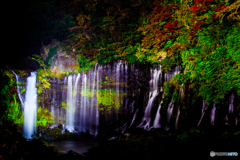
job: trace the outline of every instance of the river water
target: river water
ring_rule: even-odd
[[[77,141],[71,140],[66,140],[64,141],[57,141],[51,142],[51,145],[57,148],[60,154],[65,154],[69,151],[72,150],[77,153],[80,154],[81,154],[88,151],[91,147],[96,146],[99,144],[96,141],[92,140],[81,140]]]

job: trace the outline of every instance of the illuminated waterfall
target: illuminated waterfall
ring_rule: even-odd
[[[75,80],[74,89],[72,89],[72,84],[73,80],[72,75],[69,75],[68,78],[68,84],[67,101],[67,105],[66,122],[66,128],[71,132],[73,132],[75,127],[74,120],[75,122],[75,111],[77,104],[77,92],[78,82],[80,77],[80,73],[79,75],[78,73],[77,78],[75,78],[76,76],[73,77],[77,80]]]
[[[19,85],[18,86],[19,81],[19,77],[17,75],[14,71],[12,71],[16,78],[17,89],[18,95],[19,98],[22,106],[24,106],[24,101],[20,92]]]
[[[144,128],[145,130],[149,130],[150,128],[151,117],[150,113],[152,108],[153,102],[155,98],[158,94],[158,86],[159,78],[161,73],[161,69],[155,69],[153,70],[155,71],[151,70],[151,76],[152,78],[150,82],[150,89],[152,90],[149,94],[149,100],[146,108],[144,113],[144,117],[143,117],[142,121],[138,127],[140,128]]]
[[[119,102],[119,88],[120,78],[122,67],[122,63],[120,60],[120,62],[116,64],[116,103],[118,106]],[[115,119],[119,119],[118,118],[119,109],[116,109],[116,116],[117,118]]]
[[[172,126],[174,120],[176,130],[180,116],[180,107],[181,103],[174,105],[172,96],[168,105],[167,103],[163,109],[163,98],[158,96],[163,95],[162,91],[163,83],[169,80],[179,73],[179,66],[172,68],[166,73],[161,73],[161,65],[155,65],[150,69],[150,76],[149,87],[142,89],[142,78],[144,85],[148,81],[141,72],[137,65],[132,64],[128,66],[127,62],[117,61],[119,62],[102,65],[96,63],[94,68],[81,74],[72,74],[59,79],[56,78],[48,79],[51,84],[49,89],[43,89],[39,100],[39,105],[43,109],[37,124],[47,127],[54,127],[60,123],[63,124],[63,128],[71,132],[86,132],[91,134],[97,136],[100,128],[111,126],[116,126],[122,134],[130,128],[142,128],[145,130],[149,130],[153,128],[160,128],[165,123],[165,130],[169,130]],[[19,77],[12,71],[16,78],[18,96],[24,110],[24,121],[23,128],[25,137],[30,139],[36,130],[37,112],[36,72],[31,72],[31,75],[27,79],[26,87],[22,81],[25,79]],[[229,105],[227,118],[231,114],[236,114],[234,109],[234,94],[230,94]],[[216,105],[215,102],[209,111],[210,117],[210,125],[214,125],[215,121]],[[203,99],[201,118],[196,126],[199,126],[208,107]],[[182,102],[183,93],[184,89],[183,84],[179,91],[179,102]],[[144,96],[146,90],[148,90],[148,97]],[[159,114],[162,109],[162,113],[167,113],[163,116]],[[239,123],[236,115],[235,116],[236,120],[235,124]],[[44,119],[45,113],[48,117]],[[27,91],[24,94],[25,86]],[[47,124],[41,124],[47,121]],[[165,121],[162,117],[166,117]],[[149,74],[149,70],[146,75]]]
[[[211,122],[210,122],[213,127],[215,121],[215,117],[216,105],[216,104],[215,102],[213,105],[213,107],[211,111]]]
[[[23,124],[24,135],[27,139],[31,139],[31,136],[36,132],[36,128],[37,110],[37,95],[36,80],[37,72],[31,72],[31,76],[28,77],[27,80],[26,96],[25,100],[24,109],[24,126]]]
[[[161,103],[159,105],[155,118],[153,126],[153,128],[160,128],[161,126],[159,120],[160,122],[160,112],[161,106],[163,102],[162,100]]]
[[[173,99],[172,97],[171,101],[168,106],[167,113],[167,127],[166,125],[165,130],[169,130],[170,126],[169,125],[173,110],[174,106]]]
[[[203,100],[202,112],[200,120],[197,126],[199,126],[204,115],[204,114],[208,107],[206,104],[205,100]]]

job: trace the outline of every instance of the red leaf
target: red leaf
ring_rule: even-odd
[[[214,9],[215,12],[216,10],[216,12],[221,10],[225,8],[227,6],[224,5],[219,8]]]

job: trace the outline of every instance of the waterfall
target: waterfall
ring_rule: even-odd
[[[229,113],[233,113],[234,109],[234,103],[233,105],[234,99],[234,95],[233,92],[230,98],[229,109]]]
[[[81,118],[80,123],[80,131],[81,131],[85,132],[86,130],[86,117],[88,117],[87,113],[89,112],[87,112],[86,99],[87,99],[86,94],[87,96],[86,89],[87,78],[86,74],[83,75],[82,84],[82,93],[83,93],[81,101],[81,106],[80,111],[81,109],[80,120]]]
[[[94,95],[91,99],[91,104],[90,119],[90,124],[94,123],[93,122],[93,120],[94,116],[93,118],[94,114],[93,110],[94,108],[94,103],[93,105],[94,99]],[[93,95],[95,92],[95,84],[96,70],[96,64],[95,67],[93,74],[92,90]],[[91,131],[90,131],[93,136],[94,132],[91,127]]]
[[[176,118],[175,127],[177,130],[178,120],[179,122],[180,110],[180,106],[178,106],[177,117]]]
[[[72,77],[72,75],[69,75],[68,78],[68,83],[67,100],[67,104],[66,121],[66,128],[71,132],[73,132],[75,127],[74,120],[75,122],[75,112],[77,104],[77,90],[78,82],[80,78],[80,73],[79,73],[76,78],[76,76],[75,75],[73,79]],[[73,85],[72,84],[74,78],[75,80],[74,89],[72,89]]]
[[[206,104],[205,100],[203,100],[202,112],[200,120],[197,126],[199,126],[204,115],[205,111],[206,111],[208,106]]]
[[[130,128],[135,120],[138,110],[139,109],[137,109],[134,115],[130,125],[129,128]]]
[[[234,101],[234,96],[235,98],[234,93],[232,93],[229,99],[229,105],[228,114],[226,116],[226,120],[228,121],[230,113],[231,114],[233,114],[234,108],[234,103],[233,105]],[[236,116],[235,124],[237,125],[237,118]],[[229,123],[226,123],[227,126]]]
[[[52,80],[53,84],[51,85],[52,91],[52,96],[51,94],[52,97],[51,106],[52,120],[53,118],[52,122],[54,125],[55,121],[55,103],[56,103],[55,99],[56,99],[54,91],[56,90],[56,86],[55,88],[56,84],[55,85],[56,81],[55,83],[55,77],[53,77],[53,82]]]
[[[213,107],[211,111],[211,124],[213,127],[215,120],[215,114],[216,108],[216,104],[214,102]]]
[[[98,103],[98,99],[97,99],[96,103],[96,107],[95,110],[96,114],[95,129],[95,136],[97,136],[98,132],[99,118],[99,112]],[[100,65],[97,69],[97,63],[95,66],[95,69],[97,73],[97,78],[96,83],[97,81],[97,85],[96,90],[97,88],[96,95],[96,99],[98,97],[99,87],[99,70],[101,69]]]
[[[72,109],[73,107],[72,111],[73,121],[75,120],[75,113],[74,113],[76,110],[78,103],[77,102],[78,94],[77,90],[78,92],[78,85],[80,77],[80,73],[78,73],[77,76],[74,86],[73,95],[73,101],[72,99],[73,103],[73,105]],[[71,123],[75,124],[74,123],[74,122]]]
[[[128,85],[127,87],[128,83],[128,73],[127,75],[128,67],[126,60],[125,62],[125,90],[126,96],[125,109],[127,109],[127,104],[128,100],[127,98],[127,94],[128,88],[127,90]]]
[[[65,102],[63,103],[67,104],[66,99],[63,97],[67,97],[65,96],[66,92],[64,88],[66,86],[67,82],[67,76],[65,76],[64,79],[62,91],[62,97],[61,102]],[[64,119],[65,115],[63,110],[61,110],[61,123],[64,124]]]
[[[31,137],[36,131],[37,110],[37,95],[36,80],[37,72],[31,72],[31,76],[28,77],[27,80],[26,96],[25,100],[24,111],[24,126],[23,124],[24,135],[27,139],[31,139]]]
[[[41,120],[46,121],[53,126],[54,122],[65,124],[64,128],[68,129],[70,132],[74,132],[77,127],[79,132],[84,132],[88,131],[93,135],[97,136],[99,127],[110,124],[112,127],[116,124],[123,132],[128,128],[133,127],[142,128],[149,131],[152,128],[158,128],[162,127],[163,121],[161,113],[160,115],[161,110],[166,110],[166,123],[165,130],[168,130],[175,121],[175,129],[177,129],[180,117],[180,105],[176,106],[171,98],[165,108],[163,108],[163,98],[158,97],[159,93],[164,91],[162,83],[170,80],[175,75],[179,73],[179,66],[170,69],[168,73],[161,74],[161,65],[155,65],[150,70],[150,77],[148,94],[142,91],[143,94],[140,94],[141,76],[141,70],[137,68],[134,64],[129,65],[125,62],[119,61],[112,66],[109,64],[101,65],[96,62],[94,70],[88,70],[86,74],[71,74],[61,79],[54,78],[51,82],[51,89],[44,89],[39,102],[45,110],[40,114],[38,124],[43,125]],[[37,97],[36,90],[36,72],[31,72],[31,76],[27,78],[25,98],[21,92],[22,87],[18,84],[22,81],[13,70],[12,71],[16,78],[18,96],[24,110],[24,136],[29,139],[36,130]],[[229,104],[227,119],[234,111],[234,98],[237,96],[232,93],[230,93]],[[215,102],[210,110],[210,125],[214,125],[215,121],[216,106]],[[208,107],[203,99],[200,119],[197,126],[199,126]],[[183,100],[183,93],[184,89],[183,84],[179,91],[179,105]],[[143,109],[137,108],[142,101],[140,98],[145,94],[144,101],[145,105]],[[53,117],[53,122],[49,122],[49,117],[51,113]],[[234,116],[235,124],[239,123],[237,117]],[[123,98],[124,91],[127,95]],[[45,115],[49,115],[46,119]],[[144,116],[140,117],[141,113]],[[175,117],[173,117],[173,112]]]
[[[174,106],[173,99],[172,97],[171,101],[168,106],[167,113],[167,124],[165,128],[166,131],[169,130],[170,126],[169,125],[173,110]]]
[[[155,118],[153,126],[153,128],[160,128],[161,126],[159,120],[160,122],[160,113],[161,105],[163,102],[162,100],[161,103],[159,105]]]
[[[16,73],[12,70],[12,71],[16,78],[16,82],[17,88],[18,96],[20,100],[22,108],[24,105],[24,101],[19,90],[19,84],[18,86],[19,80],[19,78]]]
[[[96,107],[96,117],[95,132],[95,137],[98,133],[99,120],[99,116],[98,101],[98,94],[100,86],[99,84],[101,84],[100,78],[101,80],[100,73],[98,73],[102,70],[102,66],[98,66],[97,71],[97,91],[96,98],[97,96],[97,100],[96,104],[97,102]]]
[[[116,68],[116,103],[118,107],[119,104],[119,88],[120,78],[121,68],[122,62],[121,61],[116,64],[117,65]],[[118,116],[119,110],[117,106],[116,111],[116,118],[118,121]]]
[[[67,104],[66,119],[66,127],[71,133],[74,129],[73,120],[73,106],[72,91],[72,75],[69,75],[68,78],[68,84],[67,99]]]
[[[155,98],[158,94],[158,86],[159,78],[161,71],[161,65],[159,69],[154,69],[154,72],[151,68],[151,77],[152,79],[150,81],[150,86],[151,92],[149,92],[149,100],[146,108],[144,114],[144,116],[139,126],[136,127],[143,128],[146,130],[152,129],[150,127],[151,118],[151,115],[150,115],[153,103],[153,102]],[[145,126],[144,124],[145,122]]]
[[[91,129],[91,116],[90,118],[92,111],[91,113],[91,109],[90,98],[88,97],[87,96],[86,100],[87,114],[88,116],[86,124],[86,130],[90,131]],[[87,81],[88,89],[87,93],[88,92],[90,96],[92,92],[93,93],[94,92],[90,90],[91,88],[91,84],[90,86],[91,82],[90,84],[91,76],[91,74],[92,70],[88,70],[88,74],[87,78],[88,76]]]
[[[178,121],[179,121],[180,111],[180,106],[179,104],[178,108],[176,120],[175,125],[176,130],[177,129]],[[181,104],[183,100],[182,101],[183,91],[183,83],[180,90],[180,103],[181,101],[180,105]]]

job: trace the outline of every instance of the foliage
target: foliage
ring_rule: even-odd
[[[52,123],[53,119],[51,112],[49,112],[47,108],[43,109],[40,107],[38,107],[37,114],[37,126],[39,127],[44,126],[42,127],[46,127],[46,125]]]
[[[61,102],[62,108],[66,110],[66,106],[67,106],[65,102],[63,102],[62,103]]]
[[[43,67],[45,70],[47,66],[44,62],[43,59],[40,55],[33,54],[35,55],[32,55],[31,59],[37,61],[41,67]]]
[[[89,61],[85,56],[81,55],[80,54],[77,58],[78,61],[80,66],[79,71],[80,72],[84,70],[85,70],[85,72],[89,69],[90,65]]]
[[[71,32],[68,41],[73,50],[72,54],[76,56],[79,63],[79,67],[78,72],[85,71],[98,62],[102,64],[118,59],[128,60],[130,64],[138,62],[143,63],[148,62],[153,63],[162,63],[162,71],[166,72],[173,66],[180,65],[188,71],[176,77],[174,84],[171,82],[171,87],[164,85],[166,92],[171,88],[171,92],[165,99],[169,101],[167,97],[173,94],[174,101],[177,101],[180,86],[189,80],[191,84],[195,89],[195,94],[208,102],[212,101],[219,103],[230,91],[237,91],[240,95],[239,86],[239,45],[239,14],[238,10],[240,5],[239,1],[221,0],[182,0],[162,1],[154,0],[148,1],[144,0],[134,1],[121,1],[117,2],[109,1],[95,1],[75,0],[72,6],[77,10],[74,12],[76,25],[69,28]],[[35,57],[35,60],[40,61],[39,57]],[[45,64],[40,62],[41,67]],[[47,82],[40,82],[46,84],[47,88]]]
[[[87,89],[86,92],[83,90],[81,90],[80,94],[83,96],[89,97],[89,98],[93,97],[94,93],[93,90],[89,89]]]
[[[104,90],[100,90],[98,91],[98,95],[97,95],[99,107],[100,111],[108,110],[109,112],[112,108],[115,109],[120,109],[120,107],[123,102],[121,96],[122,96],[121,94],[117,94],[116,91],[108,90],[110,89],[106,89]],[[115,96],[119,96],[119,101],[117,101],[117,97]]]
[[[14,123],[19,125],[20,127],[23,123],[23,119],[24,113],[21,112],[21,105],[19,101],[18,103],[16,97],[18,96],[15,94],[13,94],[13,97],[14,101],[9,103],[8,106],[9,104],[8,112],[7,110],[8,114],[8,118],[12,120],[13,120]]]
[[[41,94],[43,89],[49,89],[50,87],[49,79],[47,78],[51,75],[50,74],[49,70],[43,70],[39,69],[38,71],[37,69],[37,78],[39,81],[36,85],[37,89],[37,93],[40,94]]]
[[[56,46],[54,47],[49,49],[48,55],[46,59],[46,61],[48,64],[48,65],[52,64],[53,60],[52,57],[57,54],[57,50],[59,47],[60,46]]]
[[[239,52],[235,44],[240,42],[238,37],[239,33],[239,26],[237,27],[233,26],[231,29],[225,28],[227,29],[221,28],[221,32],[217,32],[216,27],[202,30],[198,35],[199,46],[190,48],[190,49],[185,51],[182,57],[184,65],[186,65],[189,73],[191,73],[189,78],[191,79],[194,85],[200,85],[198,96],[202,96],[206,101],[213,101],[219,103],[219,99],[224,99],[224,95],[225,95],[234,89],[238,90],[239,86],[239,82],[237,76],[234,76],[240,72],[237,68],[239,59],[239,56],[236,54]],[[219,42],[215,40],[210,36],[218,36]],[[235,42],[235,43],[231,41],[233,37]],[[224,47],[228,45],[233,47]],[[215,48],[212,46],[216,46]]]
[[[1,98],[1,103],[2,107],[6,105],[6,109],[2,108],[3,112],[1,116],[3,118],[13,122],[13,123],[19,125],[20,127],[23,123],[23,114],[21,111],[21,104],[18,99],[17,96],[17,88],[15,84],[16,84],[16,80],[14,75],[9,70],[5,72],[3,76],[7,76],[5,78],[9,80],[9,82],[5,83],[1,89],[1,92],[0,92],[2,99]]]

